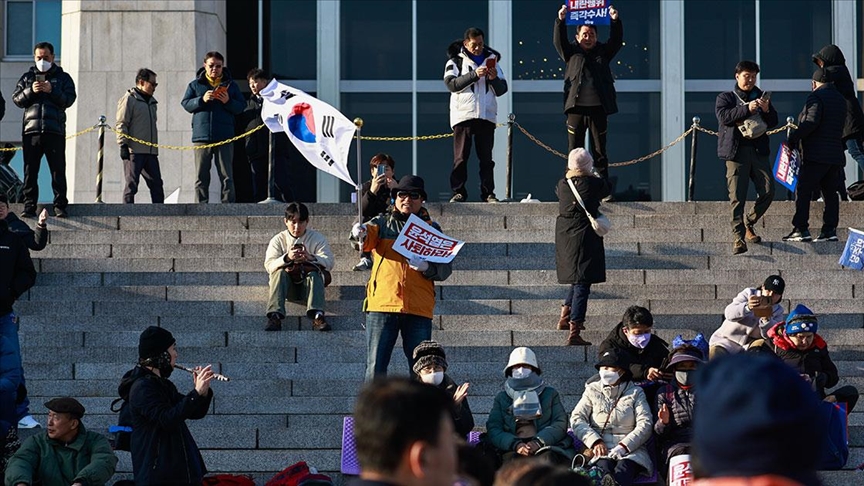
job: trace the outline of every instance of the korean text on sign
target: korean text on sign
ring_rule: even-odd
[[[395,242],[393,247],[395,251],[407,258],[418,256],[430,262],[443,263],[449,263],[458,253],[464,242],[451,238],[436,230],[413,214],[406,223]]]
[[[842,255],[838,263],[845,267],[860,270],[864,269],[864,232],[849,227],[849,235]]]
[[[609,25],[610,23],[608,4],[607,0],[569,0],[566,21],[567,25]]]

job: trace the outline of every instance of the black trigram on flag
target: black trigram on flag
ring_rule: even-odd
[[[333,130],[335,122],[335,116],[324,116],[322,124],[322,136],[329,138],[334,138]]]

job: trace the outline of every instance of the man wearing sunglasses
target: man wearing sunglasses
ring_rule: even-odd
[[[149,69],[141,68],[136,75],[136,87],[128,90],[118,102],[116,128],[119,133],[154,144],[158,144],[158,130],[156,124],[157,101],[154,97],[155,90],[158,85],[156,73]],[[120,146],[120,152],[124,170],[125,182],[123,197],[123,203],[134,203],[135,195],[138,191],[139,179],[142,174],[150,192],[152,204],[164,203],[164,190],[158,158],[158,148],[119,135],[117,141]]]
[[[427,196],[423,179],[413,175],[406,175],[390,191],[395,200],[393,212],[375,217],[365,224],[355,224],[352,230],[352,241],[358,242],[364,252],[372,252],[373,264],[367,288],[365,305],[366,319],[367,353],[366,381],[370,381],[376,377],[386,375],[393,348],[400,333],[410,373],[413,365],[412,355],[414,348],[424,340],[430,340],[435,298],[434,282],[446,280],[452,272],[451,264],[428,262],[417,256],[407,259],[392,248],[394,243],[410,216],[416,215],[440,231],[440,227],[431,218],[422,206]]]

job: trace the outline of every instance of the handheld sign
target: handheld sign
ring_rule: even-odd
[[[450,263],[458,253],[464,242],[449,237],[438,231],[418,217],[412,213],[393,245],[393,249],[398,253],[409,259],[413,256],[418,256],[429,262],[440,263]]]
[[[838,263],[843,266],[848,268],[860,270],[864,269],[864,232],[853,228],[849,228],[849,235],[843,252]]]
[[[611,19],[609,16],[609,0],[568,0],[568,10],[565,19],[567,25],[610,25]]]
[[[798,174],[800,167],[800,152],[796,149],[792,149],[786,142],[782,142],[778,150],[773,170],[775,179],[782,185],[788,189],[794,192],[798,182]]]

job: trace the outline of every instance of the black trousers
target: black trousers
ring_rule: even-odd
[[[608,178],[608,160],[606,148],[608,126],[606,113],[602,106],[581,107],[577,106],[568,111],[567,116],[568,146],[568,153],[576,148],[584,148],[586,131],[590,131],[590,149],[597,172],[605,178]]]
[[[273,197],[283,202],[290,202],[295,201],[295,195],[290,181],[288,161],[288,157],[284,155],[274,155],[274,184]],[[249,162],[252,174],[253,190],[254,202],[260,202],[268,198],[269,174],[269,156],[265,156],[258,157],[250,157]]]
[[[733,236],[738,239],[744,240],[747,225],[753,226],[766,212],[774,200],[775,193],[774,180],[772,174],[772,168],[767,155],[759,155],[754,146],[742,146],[738,148],[735,160],[726,160],[726,173],[728,194],[732,210],[731,224]],[[752,181],[756,190],[757,198],[745,220],[744,214],[750,180]]]
[[[798,176],[799,181],[796,188],[795,211],[792,221],[793,226],[800,230],[809,230],[809,215],[811,194],[818,189],[822,194],[824,205],[822,231],[832,231],[837,229],[839,221],[839,198],[837,189],[840,173],[844,167],[840,165],[805,163],[801,166]]]
[[[628,459],[615,460],[611,459],[600,459],[595,464],[607,474],[611,474],[619,485],[624,486],[628,486],[632,485],[638,475],[646,470],[644,467],[633,461]]]
[[[487,197],[494,194],[494,162],[492,158],[492,152],[494,145],[494,138],[495,124],[489,121],[480,119],[473,119],[459,123],[453,127],[454,137],[454,160],[450,178],[451,189],[453,194],[462,194],[467,201],[467,191],[465,187],[468,175],[467,170],[467,162],[469,158],[473,139],[476,146],[475,150],[479,161],[480,187],[480,201],[485,201]]]
[[[67,193],[65,145],[65,136],[61,134],[47,133],[39,134],[25,134],[22,139],[24,163],[23,198],[25,212],[35,212],[39,198],[38,177],[43,154],[47,160],[52,180],[52,187],[54,195],[53,204],[55,208],[65,209],[68,204]]]
[[[164,203],[164,190],[158,156],[151,154],[140,154],[132,153],[129,160],[124,160],[123,164],[124,168],[125,184],[123,196],[124,203],[134,203],[134,198],[138,191],[140,177],[143,176],[146,184],[149,189],[152,203]]]

